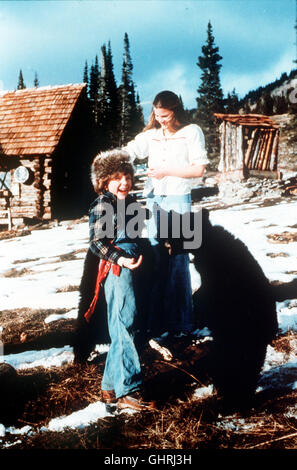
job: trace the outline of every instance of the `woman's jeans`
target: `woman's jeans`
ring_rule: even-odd
[[[189,254],[169,255],[167,249],[163,246],[166,239],[166,229],[165,232],[165,238],[162,238],[162,229],[160,230],[162,223],[166,223],[166,216],[164,219],[164,212],[167,213],[172,210],[181,214],[191,210],[191,199],[190,195],[157,196],[151,193],[147,196],[146,206],[152,214],[148,222],[147,227],[148,235],[155,257],[155,268],[154,283],[151,296],[150,329],[154,335],[167,331],[173,334],[192,332],[194,328],[192,295],[191,280],[189,266]]]
[[[104,390],[114,390],[117,398],[133,392],[139,389],[142,382],[141,377],[141,368],[138,353],[135,344],[135,327],[137,320],[137,316],[141,314],[138,307],[137,296],[135,290],[135,278],[137,275],[137,269],[133,271],[127,268],[122,267],[119,277],[113,274],[112,269],[108,274],[104,286],[105,295],[107,306],[108,325],[111,342],[110,348],[108,352],[101,387]],[[119,246],[128,253],[138,257],[137,244],[128,242],[128,243],[117,241],[114,243]]]

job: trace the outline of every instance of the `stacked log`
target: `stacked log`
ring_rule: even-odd
[[[44,208],[43,219],[51,219],[52,213],[51,202],[51,198],[52,166],[52,158],[45,158],[44,163],[44,169],[43,184],[44,188],[43,199],[43,206]]]
[[[22,159],[17,165],[21,164],[30,169],[34,177],[33,183],[26,184],[18,183],[14,180],[14,168],[11,172],[11,185],[12,197],[10,200],[10,206],[13,220],[27,218],[50,219],[52,215],[51,202],[51,184],[52,158],[39,156],[34,158]]]
[[[279,129],[269,117],[260,115],[253,114],[247,115],[215,114],[215,117],[223,120],[219,128],[221,145],[220,152],[219,172],[234,172],[243,169],[253,170],[261,172],[266,171],[276,172],[277,168],[277,160],[279,136]]]
[[[245,157],[245,166],[249,169],[265,171],[275,171],[277,167],[277,153],[279,133],[278,129],[254,129],[251,134],[251,137],[249,141],[249,145]]]
[[[40,158],[36,158],[34,163],[35,177],[34,184],[32,185],[36,188],[37,192],[37,196],[35,205],[36,209],[36,217],[38,218],[42,218],[44,210],[43,200],[43,196],[45,188],[44,183],[43,185],[44,168],[44,164],[43,159]]]

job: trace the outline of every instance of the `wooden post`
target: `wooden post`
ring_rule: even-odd
[[[256,129],[259,131],[256,134],[255,140],[256,140],[255,146],[254,153],[252,157],[250,168],[250,169],[254,169],[255,167],[255,163],[257,159],[259,149],[260,145],[260,138],[259,133],[261,136],[259,129]]]
[[[261,158],[262,153],[264,144],[265,142],[265,129],[260,129],[259,134],[258,141],[259,139],[259,145],[257,154],[255,156],[253,167],[253,169],[257,169],[258,167],[259,162]]]
[[[261,167],[261,169],[270,169],[271,151],[271,147],[272,139],[274,131],[271,129],[270,128],[266,151],[264,155],[263,161]],[[264,168],[264,161],[267,161],[266,168]]]
[[[257,143],[257,138],[259,131],[259,129],[257,128],[255,128],[252,133],[252,145],[247,166],[248,168],[252,168],[252,162],[254,158],[254,154]]]
[[[267,143],[269,134],[269,130],[263,129],[262,130],[262,137],[263,143],[259,157],[256,168],[260,170],[262,167],[262,165],[264,160],[267,147]]]
[[[276,130],[273,141],[271,156],[271,162],[270,166],[274,172],[275,169],[276,171],[277,165],[278,145],[279,141],[279,130]]]
[[[247,151],[245,156],[245,160],[244,162],[246,167],[248,166],[254,141],[254,137],[255,135],[256,129],[253,129],[251,136],[249,140]]]

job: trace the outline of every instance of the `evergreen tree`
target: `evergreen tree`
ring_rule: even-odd
[[[244,114],[248,114],[251,113],[250,101],[247,98],[243,103],[243,110]]]
[[[133,67],[130,52],[130,47],[128,35],[129,34],[125,33],[124,40],[124,50],[122,70],[122,77],[121,84],[119,88],[120,108],[120,122],[119,145],[123,145],[131,139],[141,130],[142,126],[141,119],[139,115],[140,107],[140,102],[137,107],[135,96],[135,89],[132,77]]]
[[[144,127],[144,119],[143,110],[140,102],[140,98],[138,93],[137,91],[136,100],[136,124],[135,124],[137,127],[137,133],[141,131]]]
[[[39,87],[39,81],[38,77],[37,72],[35,72],[34,83],[34,87],[37,88]]]
[[[277,95],[274,97],[273,114],[283,114],[288,112],[288,103],[286,98],[282,93],[281,95]]]
[[[109,130],[110,146],[114,147],[118,146],[119,142],[120,122],[120,102],[119,97],[118,90],[113,69],[113,61],[112,57],[111,44],[109,40],[108,47],[106,53],[106,64],[105,68],[106,72],[106,82],[107,96],[108,110]]]
[[[26,87],[25,83],[24,82],[22,71],[23,70],[20,70],[19,75],[17,88],[18,90],[23,89],[27,88]]]
[[[89,92],[89,96],[94,117],[96,124],[98,121],[98,106],[99,88],[100,78],[99,71],[98,56],[96,55],[94,64],[92,64],[90,71]]]
[[[230,94],[228,91],[227,97],[225,101],[225,112],[231,114],[237,114],[239,111],[240,105],[238,96],[234,88]]]
[[[89,81],[88,65],[86,60],[85,63],[83,75],[83,83],[86,83],[87,85],[87,89],[88,91]]]
[[[261,97],[257,104],[255,111],[257,113],[265,115],[272,115],[273,113],[274,104],[274,100],[270,94],[270,93],[266,91]]]
[[[102,149],[109,148],[109,130],[110,126],[109,119],[109,108],[108,104],[109,100],[108,92],[107,88],[106,71],[107,64],[106,47],[104,44],[101,48],[101,57],[99,77],[98,97],[97,116],[97,124],[100,131],[101,141],[101,145]]]
[[[224,112],[224,107],[223,94],[220,82],[220,73],[222,56],[219,53],[219,48],[215,46],[212,26],[209,20],[207,31],[207,39],[206,43],[202,48],[202,55],[198,57],[197,65],[202,71],[200,88],[197,89],[198,95],[196,99],[197,103],[196,120],[203,130],[205,135],[206,146],[210,160],[214,161],[214,166],[218,162],[219,154],[219,135],[218,130],[214,122],[214,118],[213,113]]]

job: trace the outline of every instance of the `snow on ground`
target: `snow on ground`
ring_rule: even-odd
[[[60,256],[70,255],[77,250],[87,249],[88,243],[88,223],[73,225],[70,231],[66,224],[48,229],[31,231],[31,235],[0,241],[0,275],[5,276],[1,278],[0,294],[1,302],[1,310],[26,307],[34,309],[39,308],[51,309],[58,308],[76,308],[78,301],[78,292],[57,292],[57,290],[62,289],[70,285],[79,285],[83,267],[83,261],[85,253],[81,251],[73,255],[73,259],[61,262]],[[16,276],[7,277],[10,270],[16,270]]]
[[[262,268],[265,274],[270,281],[278,280],[282,282],[287,282],[297,277],[297,242],[283,243],[270,243],[267,238],[267,235],[276,233],[279,234],[286,231],[297,233],[297,201],[287,202],[285,201],[276,205],[265,207],[245,208],[238,206],[224,210],[224,209],[210,212],[210,219],[213,224],[222,225],[235,236],[243,241],[249,249]],[[279,324],[280,328],[284,333],[291,329],[297,332],[297,300],[289,300],[284,302],[278,302],[277,307]]]
[[[31,231],[31,235],[0,241],[0,273],[1,279],[0,296],[2,309],[25,308],[67,308],[71,311],[61,315],[49,315],[45,322],[59,321],[59,318],[76,318],[77,312],[78,292],[56,292],[68,286],[78,286],[82,274],[84,255],[84,251],[88,245],[88,223],[80,223],[70,227],[65,224],[49,229]],[[283,201],[282,203],[266,207],[247,205],[211,211],[210,216],[212,223],[222,225],[245,243],[259,263],[269,280],[289,281],[296,277],[297,242],[291,242],[287,244],[269,243],[266,235],[286,231],[297,232],[297,201]],[[4,356],[2,360],[19,369],[40,366],[48,367],[61,365],[72,361],[73,355],[69,345],[62,348],[53,348],[43,351],[32,351]],[[297,368],[297,354],[292,354],[288,357],[269,346],[258,391],[266,387],[268,383],[275,386],[283,375]],[[45,430],[62,430],[66,427],[79,428],[106,416],[115,415],[103,403],[97,402],[66,417],[54,418]],[[277,303],[280,328],[284,333],[290,330],[297,331],[297,300]],[[191,263],[192,290],[196,290],[200,285],[200,277]],[[7,433],[29,433],[27,427],[17,430],[10,428],[6,429],[0,423],[0,437]],[[194,394],[198,399],[210,395],[213,387],[199,387]],[[61,260],[60,255],[71,254],[77,250],[82,250],[73,255],[69,261]],[[20,277],[7,277],[7,272],[14,269],[19,271]],[[100,345],[97,350],[103,352],[109,349],[107,345]],[[297,381],[292,380],[290,387],[296,389]],[[228,421],[230,427],[239,425]],[[297,413],[295,408],[290,413]],[[280,255],[273,257],[268,254]]]

